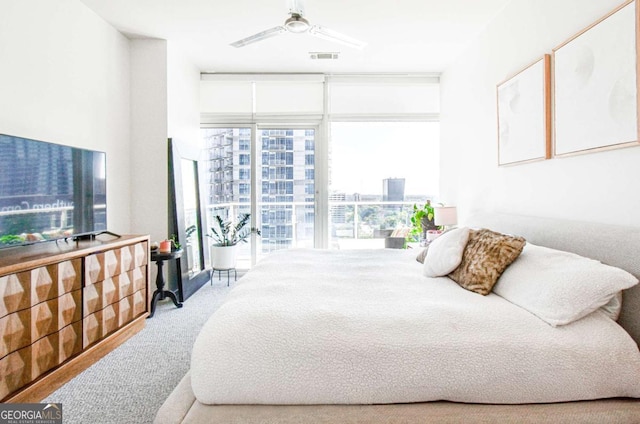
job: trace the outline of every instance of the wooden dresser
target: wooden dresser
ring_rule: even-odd
[[[105,235],[89,241],[72,242],[58,241],[0,251],[0,399],[4,402],[37,402],[51,393],[143,328],[149,309],[149,236],[124,236],[117,238]]]

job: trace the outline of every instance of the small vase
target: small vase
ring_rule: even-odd
[[[159,243],[159,252],[162,253],[170,253],[172,249],[171,248],[171,241],[169,240],[164,240]]]

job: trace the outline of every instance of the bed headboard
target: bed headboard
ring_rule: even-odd
[[[479,213],[468,218],[462,225],[473,227],[485,227],[499,232],[523,236],[527,240],[534,244],[571,252],[600,261],[606,264],[624,269],[640,279],[640,228],[555,219],[495,213]],[[623,305],[621,314],[618,321],[640,346],[640,284],[623,292]]]

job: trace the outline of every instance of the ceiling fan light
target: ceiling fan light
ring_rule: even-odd
[[[306,19],[301,16],[297,14],[292,14],[292,16],[285,21],[284,26],[289,32],[296,33],[302,33],[307,31],[310,27],[309,23]]]
[[[329,41],[336,42],[340,43],[347,46],[358,49],[363,49],[366,45],[366,43],[361,41],[329,29],[318,25],[315,25],[309,29],[309,33],[319,38],[325,39]]]

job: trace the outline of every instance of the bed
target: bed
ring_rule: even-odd
[[[327,252],[304,250],[273,255],[244,276],[220,308],[206,324],[194,346],[191,369],[157,413],[156,423],[198,422],[243,423],[260,422],[457,422],[463,414],[468,421],[556,422],[566,420],[581,422],[634,422],[640,414],[640,355],[637,344],[640,339],[640,296],[637,285],[625,291],[617,324],[600,308],[563,323],[563,317],[534,314],[494,293],[482,296],[463,289],[447,277],[426,279],[412,251]],[[524,236],[528,243],[576,253],[639,275],[640,229],[484,213],[467,220],[466,225]],[[509,297],[507,286],[501,290]]]

